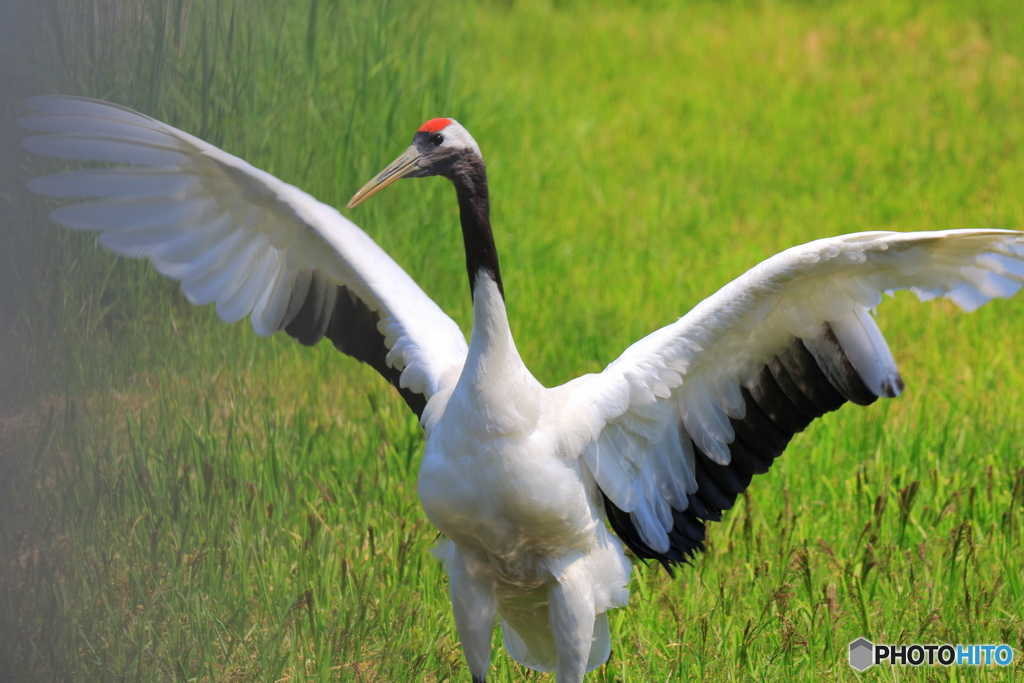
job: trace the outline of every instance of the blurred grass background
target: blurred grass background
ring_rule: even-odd
[[[336,206],[406,146],[417,125],[433,116],[455,116],[473,132],[489,165],[494,219],[514,330],[526,364],[549,386],[603,367],[635,339],[672,320],[750,266],[787,246],[832,234],[872,229],[1021,228],[1022,222],[1024,12],[1015,2],[563,2],[171,0],[0,0],[0,206],[0,679],[14,681],[467,681],[441,571],[427,552],[437,534],[422,517],[414,488],[423,439],[415,420],[379,376],[326,347],[303,349],[285,338],[257,339],[246,324],[223,326],[209,308],[190,308],[170,281],[97,249],[91,236],[62,232],[45,217],[55,205],[23,190],[26,179],[61,167],[21,150],[21,99],[48,92],[90,95],[129,105],[212,142]],[[901,296],[880,307],[880,320],[909,386],[903,398],[862,410],[846,408],[813,424],[710,534],[709,550],[672,581],[654,566],[634,570],[631,605],[612,614],[614,654],[593,680],[1020,680],[1024,675],[1024,471],[1022,418],[1024,299],[993,304],[972,315]],[[455,203],[444,181],[408,182],[350,213],[468,331],[470,313]],[[876,642],[1006,642],[1016,649],[1009,669],[939,671],[878,668],[857,676],[846,664],[847,643],[862,635]],[[516,666],[497,648],[492,681],[550,680]]]

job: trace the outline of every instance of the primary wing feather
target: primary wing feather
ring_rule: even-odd
[[[31,189],[50,196],[104,198],[96,202],[67,205],[54,211],[51,217],[68,228],[100,231],[99,242],[112,251],[131,258],[148,258],[161,274],[179,280],[186,297],[194,304],[214,303],[219,317],[230,323],[248,315],[255,333],[265,336],[283,329],[302,343],[313,344],[326,336],[342,351],[372,366],[395,386],[418,416],[430,397],[457,379],[468,349],[461,330],[373,240],[341,214],[298,189],[197,138],[124,107],[85,98],[46,96],[29,99],[25,105],[39,112],[20,119],[20,126],[44,133],[24,140],[31,151],[58,157],[114,163],[120,166],[82,169],[38,178],[28,183]]]
[[[567,385],[569,403],[584,410],[565,453],[580,453],[600,490],[606,515],[615,530],[639,557],[658,559],[668,568],[702,548],[705,521],[717,519],[749,485],[752,475],[766,472],[796,432],[803,430],[812,420],[848,401],[862,405],[901,393],[903,384],[890,350],[870,312],[888,292],[909,288],[922,300],[943,296],[969,312],[995,297],[1012,297],[1024,284],[1024,239],[1018,232],[963,230],[921,233],[861,233],[816,241],[781,253],[760,264],[701,303],[681,319],[633,344],[601,374],[583,377]]]

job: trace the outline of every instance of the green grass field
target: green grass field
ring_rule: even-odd
[[[1024,8],[1008,0],[963,2],[507,2],[136,0],[2,0],[0,167],[0,681],[198,681],[467,681],[441,568],[428,553],[438,534],[425,520],[414,491],[423,435],[399,398],[375,373],[323,345],[307,350],[283,336],[259,340],[245,323],[223,326],[210,308],[196,309],[145,264],[114,259],[86,235],[65,233],[45,217],[57,205],[23,190],[27,179],[63,167],[21,150],[21,99],[48,91],[90,95],[125,103],[207,139],[337,207],[404,147],[421,121],[451,115],[472,130],[489,165],[494,222],[514,332],[525,362],[548,386],[603,367],[633,341],[668,322],[766,256],[812,238],[872,229],[1017,228],[1024,226]],[[630,607],[612,613],[613,654],[593,681],[1024,680],[1024,295],[971,314],[902,295],[880,306],[880,322],[909,385],[904,397],[863,409],[847,407],[814,423],[711,531],[708,551],[671,579],[656,565],[634,569]],[[470,308],[454,194],[444,180],[404,182],[348,214],[388,251],[468,331]],[[891,643],[1008,643],[1016,654],[1008,668],[848,668],[846,644],[860,636]],[[495,633],[491,679],[498,682],[554,680],[512,664]]]

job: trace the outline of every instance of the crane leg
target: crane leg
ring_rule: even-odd
[[[548,590],[549,614],[557,655],[556,683],[581,683],[585,674],[594,634],[595,614],[593,590],[587,575],[578,567],[570,565]]]
[[[468,666],[472,675],[473,683],[485,683],[491,655],[491,639],[495,623],[496,603],[490,576],[483,567],[481,571],[473,571],[474,567],[457,548],[447,564],[449,575],[449,586],[457,630]]]

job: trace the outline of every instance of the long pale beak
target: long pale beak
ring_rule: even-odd
[[[410,146],[406,151],[369,181],[352,197],[347,206],[351,209],[394,182],[421,169],[415,163],[423,156],[415,146]]]

